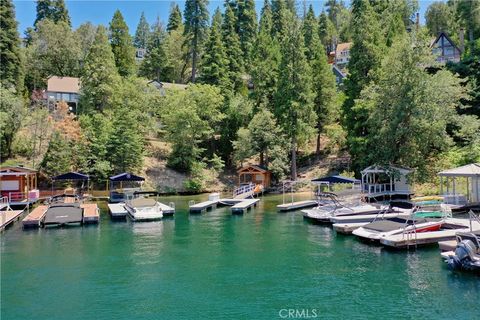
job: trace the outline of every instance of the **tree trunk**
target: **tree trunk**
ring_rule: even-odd
[[[321,134],[320,133],[320,129],[318,129],[316,145],[316,159],[317,161],[320,160],[320,138]]]
[[[296,180],[297,174],[296,155],[296,136],[292,137],[291,148],[291,178],[294,182]]]
[[[264,153],[262,152],[260,152],[260,165],[263,166],[264,164]]]
[[[196,69],[197,51],[197,31],[195,31],[195,33],[193,41],[192,61],[192,73],[191,82],[194,83],[195,83],[196,73]]]

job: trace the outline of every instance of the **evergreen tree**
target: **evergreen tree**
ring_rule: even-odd
[[[142,12],[139,23],[138,23],[134,39],[134,46],[137,48],[143,48],[143,49],[147,48],[148,41],[150,33],[150,28],[148,23],[145,17],[144,12]]]
[[[11,0],[0,0],[0,59],[1,63],[0,74],[0,84],[5,87],[15,87],[18,93],[19,92],[23,91],[23,66],[20,45],[19,35],[17,29],[17,23],[15,19],[15,15],[14,6]]]
[[[110,42],[115,59],[115,64],[120,75],[124,77],[128,76],[134,73],[135,69],[135,49],[133,46],[131,36],[130,36],[128,27],[120,11],[116,10],[110,23],[109,32],[109,36]]]
[[[186,0],[184,14],[185,23],[184,34],[186,38],[186,42],[185,44],[188,48],[188,53],[187,58],[192,61],[191,70],[192,68],[191,81],[195,82],[196,78],[197,66],[200,53],[200,49],[202,46],[208,29],[209,15],[207,5],[208,7],[208,0]]]
[[[53,21],[57,23],[61,21],[65,22],[70,28],[71,26],[71,21],[68,12],[67,8],[66,8],[64,0],[54,0],[53,3]]]
[[[286,27],[287,21],[287,11],[288,11],[285,0],[271,0],[272,20],[272,35],[278,38],[282,36]]]
[[[115,66],[114,56],[110,45],[108,41],[107,32],[104,26],[98,26],[95,39],[86,58],[81,79],[82,87],[80,105],[82,113],[88,113],[95,110],[101,111],[108,107],[113,95],[115,85],[118,81],[118,72]]]
[[[263,30],[267,32],[272,33],[273,24],[272,17],[272,9],[269,0],[264,0],[264,4],[261,10],[260,16],[259,27],[259,33],[262,29]]]
[[[222,39],[222,15],[218,7],[217,8],[212,19],[212,24],[210,30],[209,37],[205,45],[205,53],[203,58],[201,82],[208,84],[220,86],[224,90],[231,88],[230,80],[227,76],[227,71],[228,63],[225,50]]]
[[[48,176],[55,176],[62,173],[69,172],[72,168],[72,150],[71,146],[65,137],[60,132],[56,131],[53,134],[48,146],[48,148],[40,165],[40,170]]]
[[[289,140],[291,156],[291,179],[296,181],[297,171],[296,154],[299,142],[305,142],[312,132],[316,119],[313,109],[313,100],[311,70],[306,59],[304,41],[300,22],[289,12],[287,15],[287,22],[285,32],[285,36],[281,45],[282,57],[279,77],[276,95],[276,108],[275,113],[278,120]]]
[[[182,17],[181,12],[179,7],[177,3],[172,3],[168,20],[167,29],[165,29],[169,32],[176,30],[182,25]]]
[[[336,32],[336,30],[333,24],[325,12],[322,11],[322,12],[319,17],[319,24],[318,31],[320,40],[325,48],[326,48],[327,52],[330,52],[335,50],[335,38],[337,37]]]
[[[243,54],[244,61],[249,64],[251,63],[251,57],[254,44],[257,32],[257,17],[255,9],[255,4],[254,0],[244,0],[239,2],[238,7],[238,25],[240,41]]]
[[[429,31],[432,36],[437,36],[441,32],[447,32],[450,36],[453,31],[451,28],[452,24],[452,20],[456,19],[453,12],[452,7],[443,2],[438,1],[430,4],[425,14],[426,25]]]
[[[306,56],[309,61],[312,60],[316,50],[319,50],[317,45],[319,40],[318,29],[318,25],[313,9],[312,5],[310,5],[306,14],[303,20],[303,32],[305,43],[306,52]]]
[[[473,48],[474,44],[474,40],[480,35],[480,2],[473,0],[458,0],[457,9],[458,16],[460,17],[467,30],[470,47]]]
[[[352,3],[352,17],[353,45],[350,53],[351,57],[348,65],[349,75],[345,82],[346,92],[348,97],[343,104],[344,125],[347,131],[347,142],[355,165],[358,160],[365,156],[365,138],[367,134],[366,121],[369,111],[356,107],[354,102],[359,96],[361,91],[373,78],[374,72],[379,66],[383,56],[384,46],[384,39],[381,32],[379,21],[368,0],[354,0]]]
[[[226,56],[228,63],[228,67],[227,69],[229,78],[235,89],[237,89],[241,86],[242,82],[241,78],[243,70],[243,66],[242,51],[239,37],[235,29],[236,23],[236,18],[234,12],[229,5],[227,1],[222,27],[222,37],[224,45],[226,52]]]
[[[55,11],[53,6],[54,0],[37,0],[36,11],[36,18],[34,24],[35,27],[37,27],[37,24],[41,21],[45,19],[49,19],[53,21],[54,21]]]
[[[166,34],[161,23],[158,17],[156,23],[152,27],[151,35],[149,41],[147,45],[147,54],[140,67],[140,74],[148,79],[156,79],[157,81],[161,81],[168,77],[168,69],[167,71],[168,61],[164,48],[165,42]]]

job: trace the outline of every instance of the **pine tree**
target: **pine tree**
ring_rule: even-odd
[[[184,32],[186,39],[185,45],[188,47],[188,53],[187,58],[192,61],[192,66],[191,81],[195,82],[196,78],[197,66],[200,53],[200,49],[202,46],[208,29],[209,15],[207,5],[208,7],[208,0],[187,0],[185,4],[184,16],[185,24]]]
[[[286,15],[288,10],[286,4],[285,0],[271,0],[272,20],[272,35],[275,37],[281,37],[283,34],[286,27],[287,21],[286,22],[287,17]]]
[[[217,8],[212,19],[212,24],[210,30],[209,37],[205,45],[205,54],[203,58],[201,82],[219,86],[223,88],[223,90],[231,88],[230,80],[227,76],[227,71],[228,63],[225,50],[222,39],[222,15],[218,7]]]
[[[255,4],[254,0],[244,0],[239,2],[238,7],[238,25],[240,41],[244,60],[247,64],[251,64],[251,58],[252,52],[256,37],[257,31],[257,17],[255,9]]]
[[[243,70],[243,64],[242,51],[239,37],[235,29],[236,24],[236,20],[234,12],[229,5],[227,1],[222,27],[222,37],[223,41],[226,51],[226,56],[228,63],[228,72],[231,83],[233,84],[235,89],[237,89],[241,86],[242,82],[241,78]]]
[[[319,24],[318,31],[320,40],[325,48],[326,48],[327,52],[330,52],[335,50],[335,46],[336,30],[333,24],[325,12],[322,11],[322,12],[319,17]]]
[[[383,54],[385,42],[380,27],[379,21],[368,0],[354,0],[352,3],[352,17],[353,45],[350,53],[351,57],[348,65],[349,75],[345,82],[346,92],[348,97],[343,105],[344,125],[347,131],[347,141],[354,163],[365,154],[365,136],[367,135],[366,120],[369,111],[354,107],[355,101],[359,96],[362,89],[372,80],[375,70],[379,67]]]
[[[15,15],[14,6],[11,0],[0,0],[0,59],[1,63],[0,74],[0,84],[6,88],[15,87],[18,93],[19,92],[23,91],[23,75],[24,77],[19,35],[17,29],[17,23],[15,19]]]
[[[134,39],[134,45],[136,48],[140,48],[144,49],[147,48],[148,41],[150,33],[150,28],[148,23],[145,17],[144,12],[142,12],[139,23],[138,23]]]
[[[269,0],[264,0],[264,4],[261,10],[260,16],[259,27],[259,32],[262,30],[269,32],[271,35],[273,26],[272,15],[272,9]]]
[[[178,5],[179,4],[174,3],[171,7],[169,16],[168,20],[167,29],[165,29],[169,32],[176,30],[182,25],[182,17],[180,9]]]
[[[54,0],[37,0],[36,11],[36,18],[34,24],[35,28],[36,27],[38,23],[44,19],[49,19],[53,21],[54,21],[55,11],[53,7]]]
[[[88,113],[95,110],[101,111],[108,107],[112,97],[115,86],[119,79],[113,53],[110,45],[108,41],[107,32],[104,26],[98,26],[95,39],[86,58],[83,70],[83,74],[81,78],[82,88],[80,103],[82,113]]]
[[[110,23],[109,33],[109,37],[112,49],[115,59],[115,63],[118,69],[119,74],[124,77],[128,76],[134,73],[135,69],[135,49],[133,46],[131,36],[130,36],[128,27],[120,11],[117,9]]]
[[[54,22],[58,23],[58,22],[62,21],[66,23],[71,27],[71,23],[70,16],[69,16],[67,8],[66,8],[64,0],[54,0],[53,5],[53,18]]]
[[[287,15],[285,34],[281,45],[282,57],[279,77],[276,95],[276,108],[275,113],[279,122],[290,141],[291,163],[291,179],[295,180],[297,175],[296,154],[299,142],[306,141],[312,132],[316,117],[313,108],[313,99],[311,71],[304,53],[305,49],[301,25],[290,11]]]
[[[309,61],[312,60],[316,50],[318,49],[317,45],[319,40],[318,37],[318,25],[312,5],[310,5],[306,14],[303,20],[303,33],[305,42],[306,52],[306,56]]]
[[[168,62],[164,47],[165,43],[166,33],[163,28],[162,24],[158,16],[156,23],[152,26],[151,35],[148,43],[146,47],[147,49],[147,54],[140,67],[140,75],[141,75],[149,79],[155,79],[158,81],[160,81],[167,77],[168,72],[167,68]]]

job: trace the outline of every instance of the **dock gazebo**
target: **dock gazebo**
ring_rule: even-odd
[[[258,165],[247,165],[237,170],[238,178],[239,185],[249,184],[252,183],[256,185],[262,185],[264,189],[270,187],[271,181],[271,173],[266,167]]]
[[[125,201],[128,193],[132,193],[141,189],[141,185],[145,180],[145,178],[128,172],[125,172],[109,177],[109,203],[116,203]],[[124,188],[124,183],[131,186],[132,182],[137,184],[138,187],[130,187]],[[115,183],[119,183],[120,188],[114,189]]]
[[[412,171],[409,169],[396,166],[388,166],[372,165],[361,171],[362,176],[361,179],[361,189],[365,196],[367,202],[373,202],[381,200],[404,199],[409,199],[413,194],[410,184],[408,180],[408,176]]]
[[[456,168],[445,170],[438,173],[440,177],[440,193],[445,197],[444,201],[448,203],[455,202],[452,204],[465,204],[465,202],[472,203],[480,203],[480,163],[474,163]],[[459,179],[464,179],[466,182],[466,195],[458,193],[459,189]],[[446,190],[444,190],[444,183],[445,181]]]
[[[6,197],[8,203],[13,206],[30,205],[39,199],[39,191],[37,187],[37,170],[19,166],[6,166],[0,168],[0,187],[1,197]]]

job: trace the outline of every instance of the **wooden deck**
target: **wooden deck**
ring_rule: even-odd
[[[195,204],[194,204],[189,207],[190,213],[200,213],[214,208],[219,202],[219,200],[216,200],[212,201],[206,201]]]
[[[127,210],[125,208],[123,203],[112,203],[108,204],[109,211],[111,215],[112,218],[126,218],[127,214]]]
[[[244,200],[232,206],[231,209],[232,213],[243,213],[247,210],[255,206],[261,200],[259,199],[244,199]]]
[[[282,212],[295,210],[317,206],[317,201],[313,200],[304,200],[306,201],[301,201],[289,203],[285,203],[283,204],[277,205],[277,209]]]
[[[41,222],[45,216],[48,206],[44,205],[41,205],[37,207],[31,212],[22,220],[23,226],[24,228],[33,227],[40,227]]]
[[[98,223],[100,218],[99,210],[97,204],[81,204],[81,208],[83,208],[83,223]]]
[[[338,223],[334,223],[332,226],[336,232],[344,234],[351,234],[354,230],[367,224],[368,223],[350,223],[346,224]]]
[[[6,211],[1,211],[0,214],[0,231],[3,231],[4,229],[15,221],[19,219],[20,215],[22,214],[24,210],[8,210]]]

